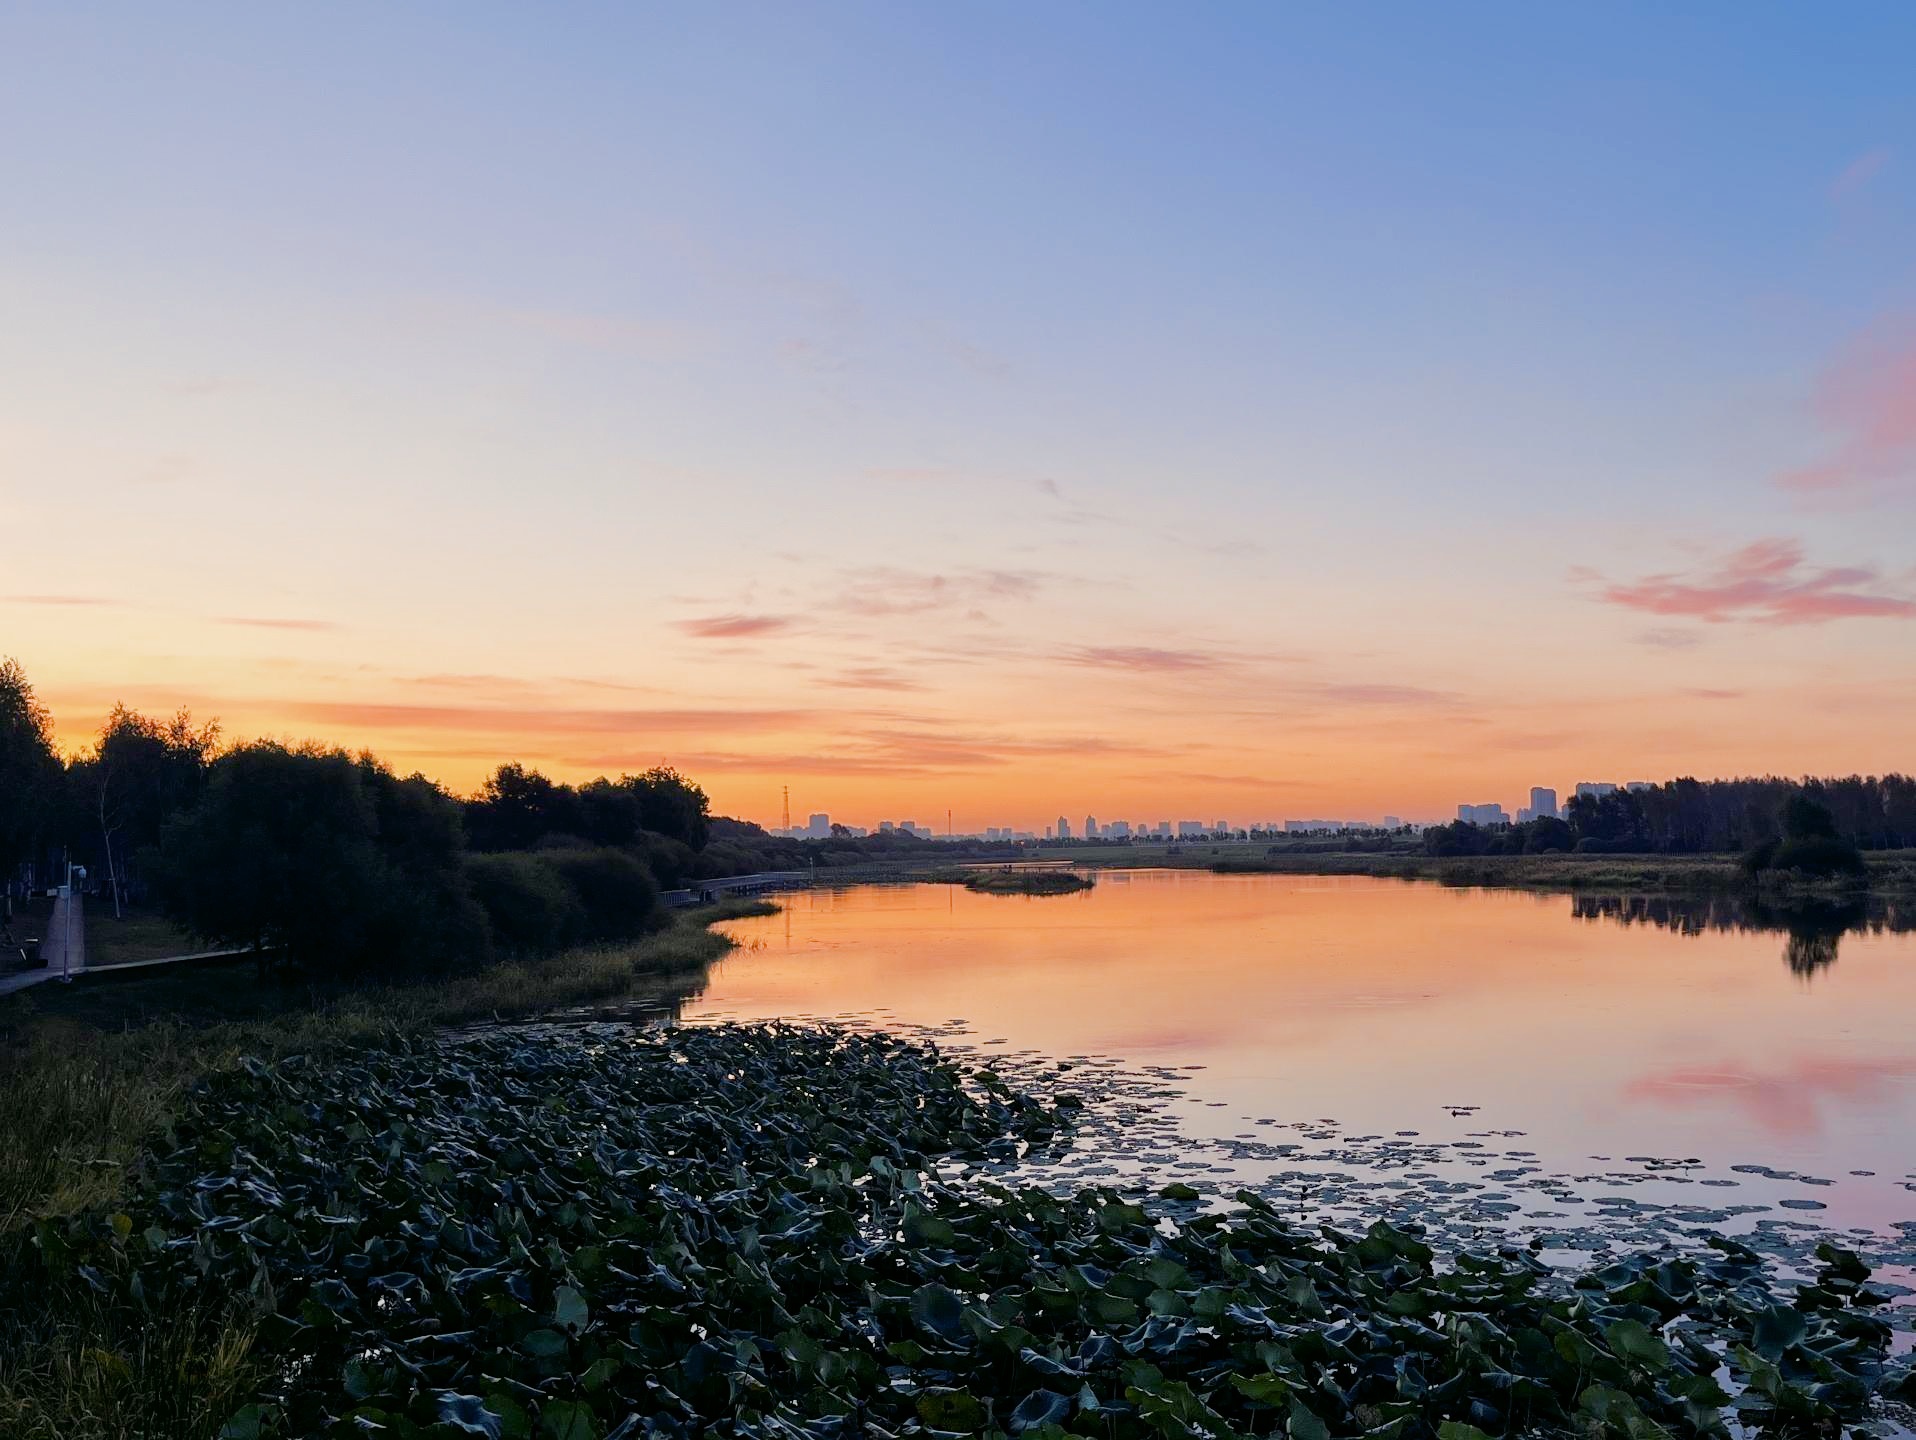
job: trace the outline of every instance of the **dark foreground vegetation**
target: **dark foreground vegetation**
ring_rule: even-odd
[[[1724,1416],[1764,1434],[1829,1435],[1911,1380],[1886,1362],[1890,1333],[1856,1256],[1825,1246],[1817,1282],[1777,1294],[1756,1255],[1725,1239],[1708,1259],[1621,1262],[1566,1282],[1522,1251],[1439,1259],[1416,1235],[1379,1223],[1363,1236],[1294,1227],[1254,1197],[1212,1216],[1104,1190],[1064,1198],[951,1175],[1059,1142],[1076,1111],[1068,1096],[1031,1098],[912,1043],[841,1032],[731,1027],[608,1037],[548,1032],[391,1042],[329,1056],[241,1057],[197,1090],[124,1198],[16,1235],[3,1272],[9,1334],[0,1379],[0,1431],[16,1437],[365,1435],[620,1440],[641,1436],[1357,1436],[1469,1440],[1481,1434],[1725,1435]]]

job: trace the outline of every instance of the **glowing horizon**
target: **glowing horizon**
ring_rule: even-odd
[[[1592,780],[1908,771],[1916,676],[1916,146],[1901,68],[1916,18],[1739,14],[1735,44],[1703,16],[1390,13],[1390,38],[1336,13],[845,9],[822,15],[743,5],[694,14],[386,16],[19,14],[0,22],[0,122],[36,141],[0,156],[10,211],[0,231],[0,489],[10,556],[0,580],[0,653],[18,657],[75,749],[115,703],[221,719],[225,732],[364,747],[465,793],[504,760],[572,780],[672,763],[707,787],[716,810],[775,825],[784,784],[795,813],[1035,829],[1069,819],[1446,818],[1457,806]]]

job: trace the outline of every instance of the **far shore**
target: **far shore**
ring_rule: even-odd
[[[1088,869],[1199,869],[1224,874],[1268,874],[1318,876],[1362,876],[1431,881],[1447,885],[1524,889],[1550,892],[1649,891],[1698,894],[1737,891],[1751,886],[1734,854],[1556,854],[1454,858],[1427,856],[1407,848],[1367,852],[1309,849],[1283,850],[1246,842],[1200,842],[1174,845],[1040,847],[1020,857],[1027,863],[1050,863]],[[1916,849],[1866,853],[1869,892],[1879,896],[1916,898]],[[1762,893],[1780,898],[1827,896],[1853,887],[1769,877],[1763,882]],[[901,866],[895,878],[903,880],[946,878],[923,867]],[[829,871],[819,871],[819,880],[829,884]]]

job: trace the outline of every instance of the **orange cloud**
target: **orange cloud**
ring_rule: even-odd
[[[275,707],[287,717],[306,723],[376,732],[419,732],[503,734],[608,734],[626,732],[681,734],[774,730],[811,723],[815,713],[801,710],[704,709],[591,709],[538,706],[475,706],[336,701],[289,700]]]
[[[1693,579],[1667,573],[1648,576],[1631,584],[1609,583],[1601,594],[1608,603],[1661,615],[1692,617],[1712,623],[1742,622],[1765,625],[1814,624],[1849,618],[1916,618],[1916,600],[1871,590],[1880,580],[1879,572],[1869,567],[1806,568],[1800,543],[1774,537],[1754,542],[1731,553],[1717,567]]]

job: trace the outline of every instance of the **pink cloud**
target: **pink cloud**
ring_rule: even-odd
[[[1878,147],[1863,154],[1846,166],[1830,184],[1829,193],[1832,200],[1840,201],[1862,189],[1885,167],[1892,155],[1888,147]]]
[[[1916,479],[1916,331],[1907,327],[1878,333],[1853,347],[1819,378],[1813,404],[1818,417],[1837,442],[1823,461],[1783,473],[1777,480],[1783,488],[1808,498],[1876,498],[1887,492],[1907,490]]]
[[[786,617],[774,615],[752,615],[732,613],[676,622],[677,627],[688,635],[704,639],[744,639],[780,633],[791,628],[791,621]]]
[[[1667,573],[1647,576],[1633,583],[1608,583],[1600,596],[1609,603],[1658,615],[1689,617],[1712,623],[1742,622],[1765,625],[1814,624],[1849,618],[1916,618],[1916,600],[1878,590],[1879,574],[1874,568],[1857,566],[1816,569],[1805,566],[1799,542],[1775,538],[1756,541],[1731,553],[1713,569],[1694,577]]]

